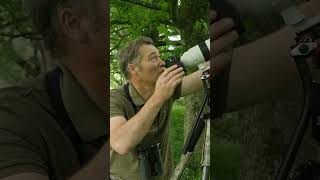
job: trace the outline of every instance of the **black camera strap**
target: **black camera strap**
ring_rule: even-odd
[[[138,112],[137,106],[135,105],[130,95],[129,90],[129,83],[128,83],[124,85],[124,90],[127,98],[131,105],[134,110],[135,114]],[[158,130],[159,132],[160,120],[160,119],[158,119]],[[157,117],[159,114],[158,112],[158,114]]]
[[[45,79],[46,86],[50,101],[51,105],[53,108],[55,112],[55,119],[71,142],[77,154],[79,160],[81,164],[83,163],[81,160],[79,149],[80,144],[83,142],[81,138],[75,129],[62,101],[62,96],[60,90],[60,74],[62,73],[60,68],[57,68],[47,73]],[[56,179],[55,175],[51,171],[52,168],[50,162],[49,165],[49,172],[48,176],[52,179]]]
[[[73,123],[68,114],[63,103],[62,97],[60,89],[60,75],[62,72],[60,68],[57,68],[52,71],[48,72],[46,76],[46,82],[47,90],[50,100],[52,106],[55,112],[56,119],[66,135],[68,136],[72,143],[79,156],[80,163],[84,163],[80,157],[80,153],[79,149],[81,144],[89,144],[82,140],[80,136],[76,130]],[[108,132],[107,134],[100,137],[89,143],[92,145],[96,147],[97,147],[98,150],[109,137],[109,136]]]
[[[60,68],[57,68],[52,71],[48,72],[46,76],[46,84],[48,93],[50,100],[52,106],[55,111],[56,120],[63,130],[64,132],[71,141],[73,145],[75,150],[77,151],[79,150],[79,146],[83,143],[83,141],[78,133],[75,128],[66,110],[62,100],[62,97],[60,89],[60,74],[62,73]],[[80,155],[79,153],[78,151],[78,155]],[[79,156],[79,160],[81,159]]]
[[[131,105],[134,110],[135,114],[137,113],[137,108],[132,99],[129,92],[129,83],[128,83],[124,85],[124,89],[126,96],[129,101]]]
[[[62,129],[71,142],[77,154],[77,156],[81,166],[87,163],[94,154],[98,152],[102,145],[107,141],[109,137],[109,133],[100,137],[89,143],[83,141],[74,126],[74,125],[67,112],[64,105],[60,89],[60,76],[62,72],[60,68],[58,67],[53,70],[47,73],[45,79],[46,86],[50,101],[51,105],[55,112],[54,116],[59,125]],[[82,145],[89,144],[93,146],[94,150],[90,152],[90,156],[86,157],[81,157],[82,151]],[[49,171],[49,175],[50,179],[55,179],[54,174]],[[49,163],[49,170],[50,168],[51,165]]]
[[[205,42],[205,41],[202,42],[198,44],[198,45],[204,57],[205,61],[209,61],[210,59],[210,51]]]

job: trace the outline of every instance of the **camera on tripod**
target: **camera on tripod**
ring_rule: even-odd
[[[204,62],[209,61],[210,57],[210,39],[206,39],[208,40],[202,42],[195,46],[191,48],[185,52],[183,54],[181,57],[171,57],[164,63],[166,63],[165,66],[167,68],[173,65],[178,65],[178,67],[182,67],[185,72],[187,70],[184,68],[200,64]]]

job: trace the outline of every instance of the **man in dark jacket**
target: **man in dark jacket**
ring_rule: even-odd
[[[0,179],[11,180],[23,180],[27,179],[40,180],[63,180],[106,179],[108,172],[107,164],[108,160],[107,144],[108,130],[108,124],[106,118],[108,114],[107,103],[107,46],[108,29],[106,24],[107,2],[103,0],[67,0],[63,1],[57,0],[25,0],[26,6],[37,29],[43,37],[44,42],[52,57],[58,61],[58,69],[48,74],[41,75],[34,80],[23,83],[19,85],[1,89],[0,94]]]

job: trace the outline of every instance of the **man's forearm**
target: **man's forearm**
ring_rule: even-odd
[[[109,178],[109,140],[108,142],[103,145],[103,146],[92,160],[85,166],[69,179],[70,180],[80,180],[97,179],[105,180]]]
[[[289,56],[290,46],[294,44],[294,31],[291,27],[286,27],[265,37],[247,45],[234,49],[229,81],[228,102],[227,101],[228,110],[236,110],[252,104],[267,100],[269,98],[275,97],[279,95],[279,93],[294,87],[299,83],[299,79],[294,62]]]
[[[202,71],[203,70],[199,70],[194,72],[193,73],[188,75],[183,78],[183,80],[181,88],[181,96],[184,96],[192,94],[198,92],[204,88],[202,87],[204,87],[201,79]],[[203,66],[210,66],[209,61],[205,63],[204,62]]]
[[[163,103],[153,95],[150,98],[140,110],[137,114],[130,119],[115,131],[113,131],[113,138],[117,140],[117,144],[121,144],[125,150],[125,154],[129,152],[138,145],[143,138],[147,133],[152,125]]]
[[[267,99],[280,96],[283,92],[287,91],[291,88],[299,88],[300,81],[294,61],[290,56],[290,46],[295,44],[294,37],[295,39],[295,30],[291,27],[287,26],[278,31],[271,34],[252,43],[239,47],[234,50],[233,58],[229,81],[228,110],[236,110],[246,106],[267,100]],[[320,9],[320,3],[316,0],[298,7],[306,14],[309,15],[314,15],[318,13]]]

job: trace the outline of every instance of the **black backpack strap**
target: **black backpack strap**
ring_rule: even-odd
[[[80,147],[79,147],[83,142],[80,136],[76,130],[66,110],[62,100],[62,97],[60,89],[60,77],[61,73],[62,73],[60,68],[57,68],[52,71],[48,72],[46,76],[46,80],[47,92],[48,92],[51,104],[55,112],[56,118],[57,121],[63,130],[64,132],[71,141],[76,151],[77,151],[78,157],[82,164],[79,151]]]
[[[128,83],[124,85],[124,90],[127,98],[131,104],[135,112],[136,115],[137,111],[137,108],[132,99],[129,92],[129,83]]]

